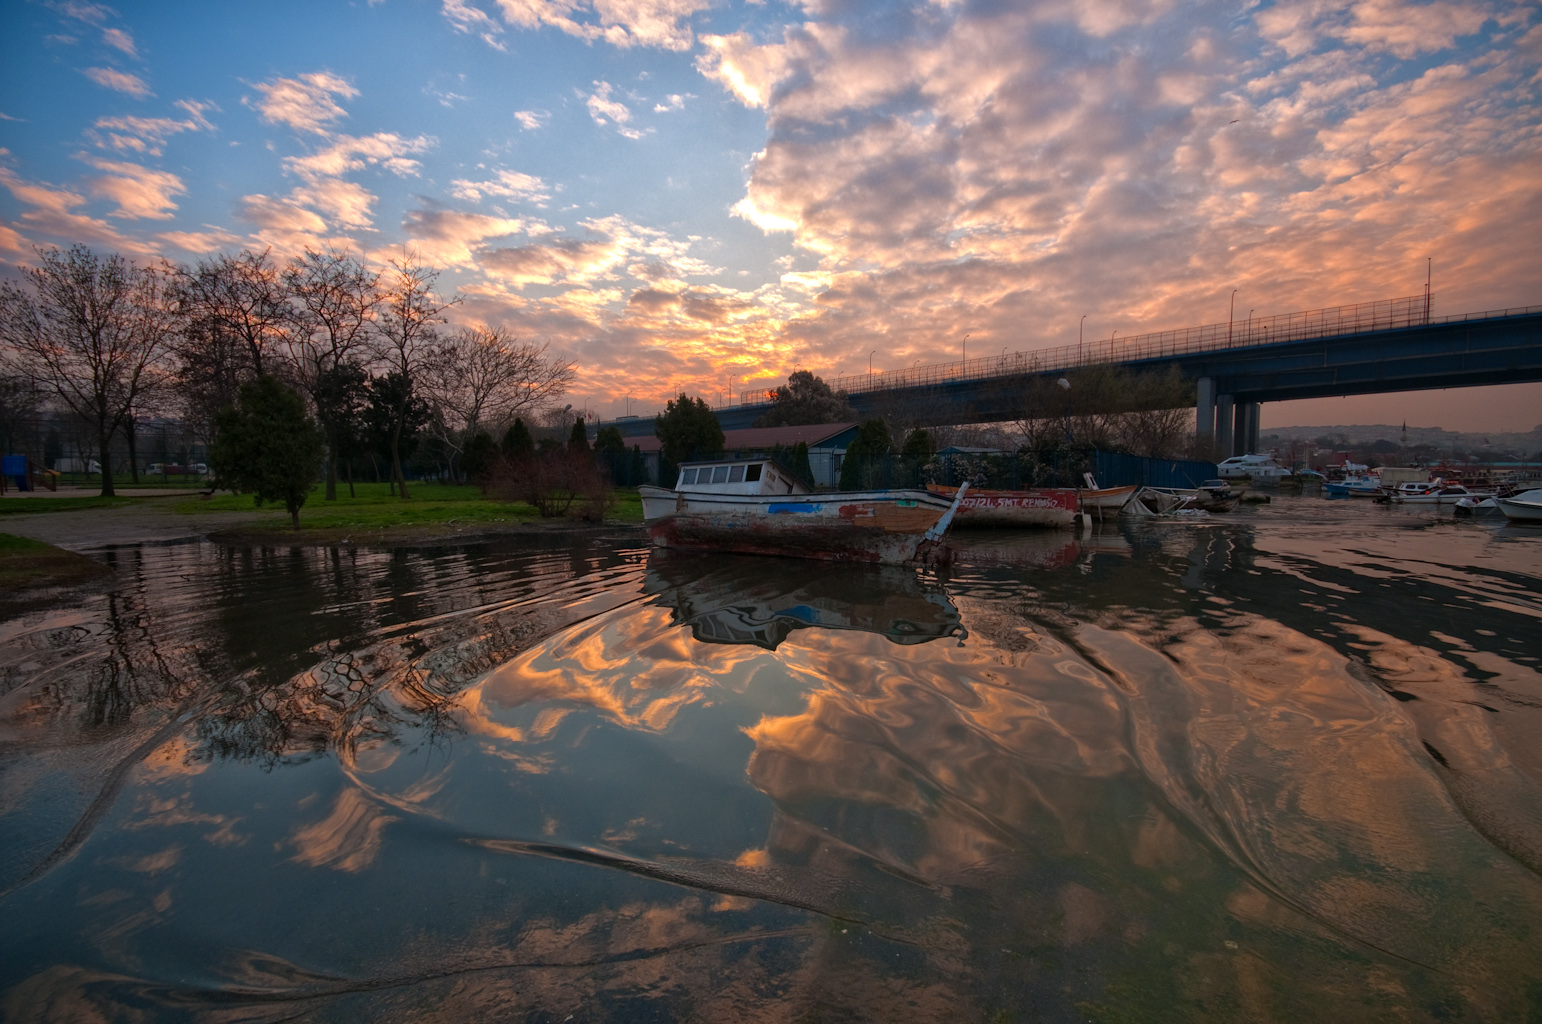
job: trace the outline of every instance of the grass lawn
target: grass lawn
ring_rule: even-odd
[[[542,521],[536,509],[526,503],[497,501],[484,497],[476,486],[409,483],[410,499],[403,500],[390,494],[388,484],[354,484],[355,496],[350,498],[346,484],[339,486],[337,501],[324,501],[324,487],[317,485],[299,512],[302,530],[359,530],[372,531],[431,525],[453,525],[459,527],[483,524],[535,522]],[[255,507],[252,496],[223,493],[209,499],[184,499],[175,505],[177,512],[250,511]],[[641,501],[635,490],[617,490],[616,503],[607,519],[625,522],[642,522]],[[287,530],[287,515],[281,506],[266,504],[262,508],[274,510],[275,523],[262,529]]]
[[[107,572],[107,566],[86,557],[37,540],[0,533],[0,592],[13,592],[27,586],[42,584],[57,585],[78,582]]]

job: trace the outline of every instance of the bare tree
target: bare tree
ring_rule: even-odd
[[[291,261],[283,273],[283,281],[290,298],[293,325],[287,340],[291,366],[297,383],[306,391],[322,413],[317,400],[329,372],[337,370],[351,353],[367,344],[381,298],[377,288],[378,277],[350,254],[334,252],[320,253],[307,249],[304,255]],[[321,416],[328,447],[325,500],[337,500],[338,425]]]
[[[466,328],[444,342],[425,373],[426,388],[442,415],[439,419],[446,443],[458,449],[457,436],[470,438],[481,425],[505,423],[526,410],[546,405],[565,393],[577,377],[572,363],[547,355],[548,345],[517,341],[505,328]]]
[[[179,310],[192,319],[207,321],[245,344],[256,376],[272,370],[263,361],[271,348],[283,336],[291,315],[283,274],[270,257],[270,249],[260,253],[244,250],[236,256],[222,255],[199,262],[193,271],[180,271],[177,290]]]
[[[30,290],[0,284],[0,338],[18,369],[92,425],[98,445],[104,497],[114,495],[110,454],[110,439],[134,406],[160,382],[165,370],[163,357],[170,345],[173,311],[166,289],[166,274],[158,268],[134,266],[116,253],[101,258],[79,243],[68,250],[38,250],[40,266],[24,271]]]
[[[440,271],[424,261],[418,252],[411,250],[390,261],[381,293],[382,301],[376,327],[378,355],[390,368],[388,372],[399,374],[404,386],[392,390],[392,401],[385,411],[389,414],[388,434],[392,477],[402,498],[409,497],[400,457],[401,437],[415,397],[414,388],[426,362],[431,360],[439,337],[435,327],[446,322],[444,311],[461,301],[458,295],[444,299],[434,289]]]

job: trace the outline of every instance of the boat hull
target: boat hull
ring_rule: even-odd
[[[641,491],[650,538],[657,547],[887,564],[900,564],[928,557],[936,545],[925,537],[953,507],[953,502],[922,491],[836,492],[804,495],[742,496],[673,491],[645,486]]]
[[[1542,489],[1534,489],[1508,498],[1496,498],[1495,502],[1508,520],[1516,522],[1542,523]]]
[[[1138,489],[1136,485],[1123,486],[1095,489],[1079,489],[1078,494],[1082,509],[1118,510],[1133,496]]]
[[[1016,491],[980,490],[970,489],[959,503],[956,519],[957,527],[1010,528],[1051,528],[1072,526],[1080,506],[1077,489],[1068,488],[1038,488]],[[932,484],[928,490],[951,501],[957,488]]]

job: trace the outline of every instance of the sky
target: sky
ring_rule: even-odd
[[[1274,3],[947,0],[863,4],[841,0],[407,0],[242,4],[6,0],[0,7],[0,261],[13,273],[41,247],[70,245],[183,262],[241,249],[346,249],[378,264],[410,247],[443,268],[440,285],[463,296],[458,323],[505,327],[576,362],[575,408],[648,415],[681,390],[717,404],[806,368],[828,377],[960,358],[1039,348],[1272,314],[1423,294],[1429,258],[1436,317],[1542,303],[1542,5],[1498,1],[1290,0]],[[1468,430],[1525,431],[1542,422],[1542,383],[1265,405],[1262,425],[1395,422]]]

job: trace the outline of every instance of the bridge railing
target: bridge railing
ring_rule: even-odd
[[[1086,342],[1030,352],[1020,352],[896,370],[838,376],[827,381],[832,388],[852,394],[993,377],[1066,371],[1083,367],[1291,341],[1376,332],[1409,327],[1542,312],[1542,306],[1529,306],[1435,318],[1430,317],[1431,295],[1418,295],[1146,334]],[[770,391],[763,400],[754,392],[742,395],[750,402],[769,400]]]

